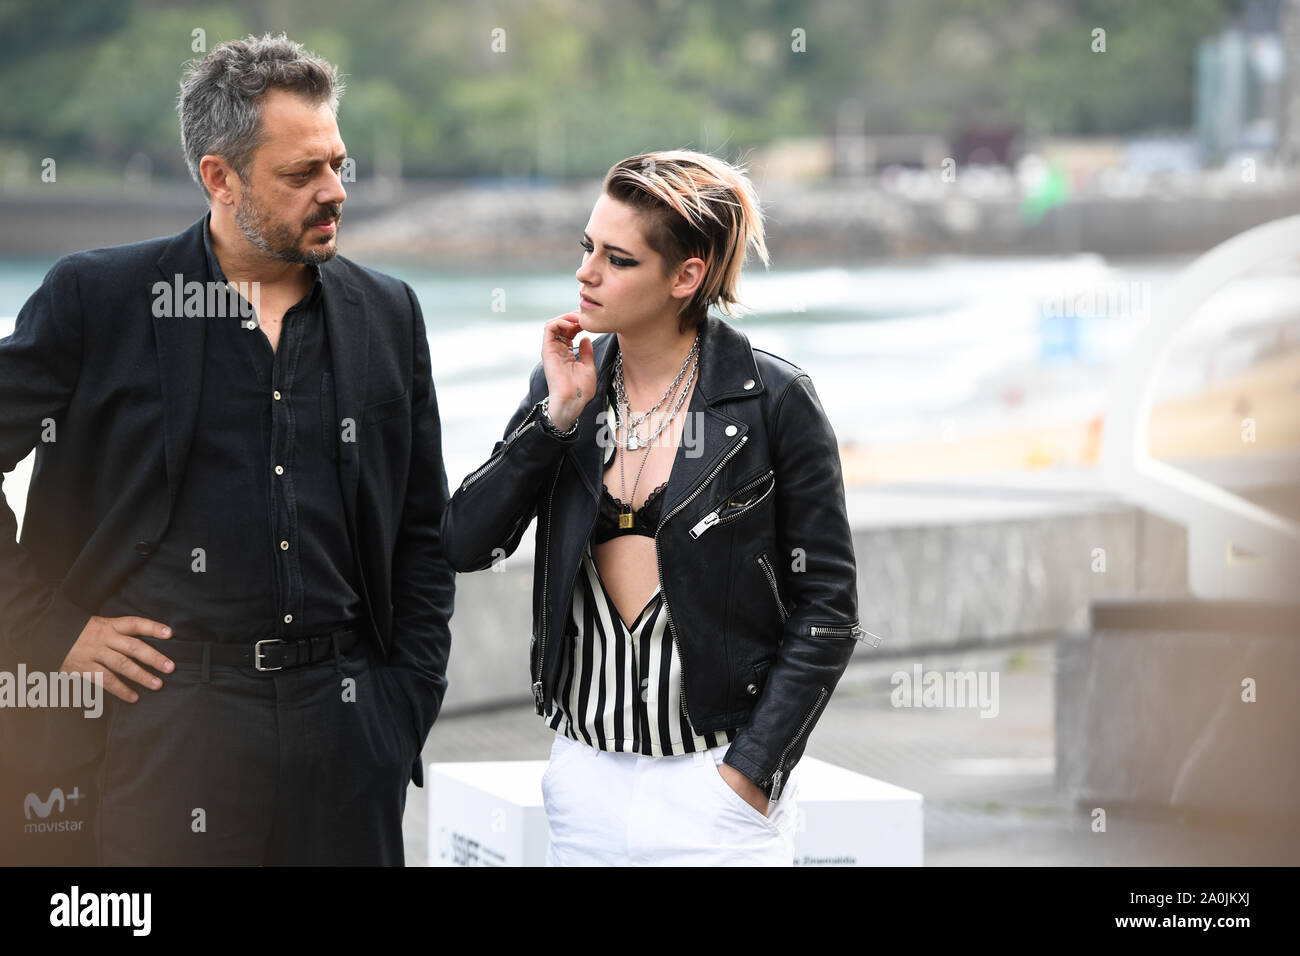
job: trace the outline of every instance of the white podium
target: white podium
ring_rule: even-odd
[[[545,866],[549,828],[542,803],[541,782],[547,760],[429,763],[426,775],[428,802],[428,864],[432,866]],[[923,795],[806,756],[800,760],[799,822],[795,840],[795,864],[823,866],[921,866],[923,853]]]

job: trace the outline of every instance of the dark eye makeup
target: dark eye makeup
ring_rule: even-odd
[[[632,267],[638,264],[636,260],[611,255],[608,257],[611,264],[617,267]],[[582,238],[579,242],[580,246],[588,253],[594,252],[594,247],[592,243]]]

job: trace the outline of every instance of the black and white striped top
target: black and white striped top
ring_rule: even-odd
[[[693,752],[722,745],[733,739],[735,730],[694,736],[681,705],[681,665],[667,624],[668,610],[659,587],[629,627],[620,617],[595,566],[589,541],[574,590],[569,630],[572,642],[558,685],[549,727],[601,750],[662,756]]]

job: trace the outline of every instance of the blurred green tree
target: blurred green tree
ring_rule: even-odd
[[[65,157],[111,178],[137,152],[148,156],[157,172],[184,177],[173,105],[182,65],[191,55],[192,29],[204,29],[207,46],[252,32],[283,31],[341,66],[349,81],[339,125],[360,168],[398,169],[406,176],[574,178],[599,175],[614,158],[647,149],[686,145],[733,155],[782,137],[827,134],[852,109],[869,132],[933,132],[950,136],[968,124],[999,123],[1061,134],[1100,135],[1189,126],[1195,46],[1241,8],[1243,0],[1181,0],[1177,3],[1137,3],[1130,0],[728,0],[489,0],[472,3],[296,0],[197,2],[62,0],[54,17],[46,0],[0,0],[0,146]],[[1092,52],[1091,30],[1106,30],[1106,52]]]

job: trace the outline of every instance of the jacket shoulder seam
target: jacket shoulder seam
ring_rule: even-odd
[[[761,354],[779,365],[788,374],[792,374],[796,375],[803,371],[801,367],[788,359],[767,350],[757,347],[751,346],[752,353]]]
[[[779,431],[780,423],[780,417],[786,399],[794,385],[802,378],[811,380],[811,376],[800,368],[783,387],[777,399],[772,418],[775,426]]]

